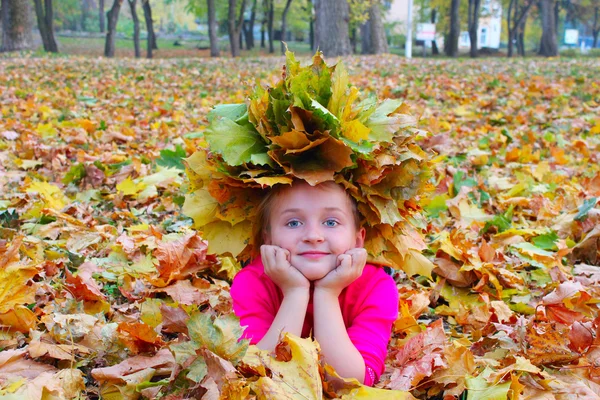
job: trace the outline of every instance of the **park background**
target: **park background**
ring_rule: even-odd
[[[435,21],[437,56],[431,43],[424,58],[418,41],[412,42],[413,58],[405,57],[406,25],[386,19],[399,3],[404,11],[409,2],[308,1],[216,1],[212,2],[106,1],[103,15],[97,1],[1,0],[2,50],[0,63],[0,399],[127,399],[244,398],[447,399],[600,399],[600,269],[600,89],[596,48],[598,1],[414,1],[413,34],[421,23]],[[310,340],[286,336],[274,357],[238,340],[242,329],[231,311],[230,282],[241,266],[231,257],[215,257],[236,242],[235,224],[220,220],[227,229],[202,232],[189,214],[199,207],[218,214],[214,200],[186,209],[186,198],[194,184],[194,173],[208,173],[194,153],[204,146],[209,112],[217,104],[244,103],[256,85],[275,85],[282,76],[281,29],[287,4],[285,36],[303,65],[309,65],[318,46],[330,65],[341,62],[362,98],[373,97],[396,104],[419,121],[414,140],[423,151],[407,146],[396,167],[411,170],[417,162],[431,163],[427,194],[405,205],[422,216],[398,245],[405,246],[402,269],[394,272],[400,299],[384,373],[375,389],[341,380],[319,360],[317,345]],[[136,4],[140,26],[139,59],[134,52],[135,23],[129,4]],[[250,50],[244,34],[256,3],[254,46]],[[272,52],[267,28],[263,48],[261,41],[266,11],[273,10]],[[465,44],[475,15],[479,15],[475,53]],[[243,155],[250,143],[234,136],[225,149]],[[480,45],[491,38],[493,20],[499,24],[498,48]],[[215,5],[213,49],[207,27],[210,3]],[[157,40],[155,49],[145,28],[150,9]],[[106,14],[120,6],[117,23],[111,31]],[[565,44],[566,30],[579,32],[573,44]],[[508,57],[508,26],[512,26],[513,55]],[[105,33],[100,32],[100,15],[105,17]],[[500,19],[489,14],[497,3]],[[398,218],[384,210],[373,210],[389,218]],[[238,57],[231,57],[242,36]],[[56,50],[47,33],[55,32]],[[54,28],[41,35],[39,25]]]

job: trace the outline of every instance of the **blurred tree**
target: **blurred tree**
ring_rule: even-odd
[[[105,5],[105,0],[99,0],[98,10],[99,12],[99,29],[101,33],[105,33],[105,17],[104,13]]]
[[[142,0],[142,7],[144,14],[147,32],[147,58],[153,58],[153,50],[158,49],[157,45],[156,36],[154,28],[152,14],[152,10],[150,0]]]
[[[597,48],[598,46],[598,38],[600,31],[600,0],[568,0],[566,6],[572,20],[582,23],[587,30],[592,33],[593,41],[592,47]]]
[[[250,18],[246,24],[246,20],[243,27],[244,35],[246,42],[246,47],[248,50],[254,48],[254,28],[256,16],[256,12],[258,0],[253,0],[251,9]]]
[[[141,57],[140,44],[140,33],[139,20],[136,7],[137,5],[137,0],[128,0],[130,8],[134,26],[134,32],[133,37],[135,57],[140,58]]]
[[[81,14],[82,10],[81,5],[81,0],[60,0],[53,3],[54,20],[56,29],[59,30],[69,30],[76,31],[81,30]]]
[[[116,29],[120,10],[123,0],[113,0],[113,4],[111,8],[107,13],[108,30],[106,36],[104,56],[108,57],[114,57],[115,53],[115,49]]]
[[[282,54],[285,54],[285,48],[284,41],[286,41],[287,23],[287,15],[289,11],[292,0],[287,0],[282,15],[282,17],[281,22],[282,20],[281,29],[281,50]]]
[[[388,45],[381,12],[381,8],[382,6],[380,0],[372,0],[367,12],[367,20],[361,27],[362,44],[361,49],[362,54],[379,54],[388,52]]]
[[[346,0],[315,0],[315,14],[316,18],[315,31],[316,46],[323,51],[324,55],[328,57],[332,57],[351,54],[352,50],[350,43],[348,26],[349,16],[349,7]]]
[[[450,20],[449,28],[449,32],[446,38],[445,46],[447,55],[453,57],[458,56],[458,43],[460,32],[460,0],[451,0],[451,5],[449,10]]]
[[[242,0],[239,15],[236,20],[237,0],[229,0],[228,17],[228,28],[230,45],[232,57],[238,57],[240,54],[239,37],[241,32],[242,26],[244,19],[244,13],[246,4],[246,0]]]
[[[481,5],[481,0],[468,0],[468,30],[470,42],[470,57],[477,57],[478,51],[478,35],[479,21]]]
[[[540,0],[538,6],[540,10],[542,33],[539,49],[539,54],[547,57],[558,56],[557,26],[556,25],[557,21],[556,16],[556,0]]]
[[[0,49],[2,52],[33,49],[32,21],[30,5],[29,1],[21,0],[1,0],[0,5],[0,12],[2,24],[2,42]]]
[[[44,51],[58,53],[58,47],[54,36],[53,13],[53,7],[52,0],[43,0],[43,5],[41,0],[34,0],[38,28],[42,39]]]
[[[264,0],[264,10],[266,17],[266,22],[268,38],[269,46],[269,53],[274,53],[274,0]]]
[[[508,10],[506,15],[506,19],[508,31],[508,47],[507,56],[512,58],[514,50],[514,46],[517,45],[517,50],[519,55],[524,56],[523,33],[529,12],[535,0],[523,0],[523,4],[518,0],[508,0]],[[502,4],[505,8],[507,6],[506,1]]]
[[[208,18],[208,25],[209,37],[211,53],[211,57],[219,57],[220,53],[218,45],[217,26],[216,15],[216,11],[215,7],[214,0],[207,0]]]

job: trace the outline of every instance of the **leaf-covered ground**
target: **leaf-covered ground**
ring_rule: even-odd
[[[600,322],[597,305],[600,299],[600,86],[597,79],[598,62],[547,60],[406,61],[395,57],[355,57],[345,60],[355,86],[384,98],[404,98],[431,136],[421,144],[436,153],[435,192],[420,204],[428,216],[426,257],[435,263],[433,279],[396,273],[402,303],[389,348],[388,368],[376,390],[337,379],[333,371],[319,363],[317,349],[311,341],[285,336],[275,358],[237,341],[240,331],[232,312],[228,285],[238,266],[207,254],[206,245],[180,210],[187,187],[182,158],[191,154],[200,141],[212,104],[243,102],[245,91],[257,78],[272,83],[280,73],[281,58],[170,61],[26,58],[0,61],[0,399],[142,398],[321,398],[401,398],[532,399],[600,398]],[[427,275],[427,265],[411,267]]]

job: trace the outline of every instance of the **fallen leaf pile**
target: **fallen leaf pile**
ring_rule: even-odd
[[[392,56],[348,58],[345,62],[352,84],[381,98],[402,99],[420,119],[420,127],[432,133],[419,144],[436,153],[432,183],[436,191],[412,205],[425,210],[427,249],[407,256],[403,270],[396,273],[401,308],[389,348],[386,371],[375,389],[341,378],[321,360],[317,343],[286,334],[272,355],[238,340],[242,329],[232,312],[229,285],[239,267],[232,258],[217,258],[180,208],[189,189],[183,162],[200,144],[212,105],[241,102],[256,78],[274,84],[283,58],[231,60],[114,60],[71,58],[0,59],[0,348],[0,399],[277,398],[390,398],[543,399],[600,398],[600,205],[600,93],[595,62],[582,60],[486,60],[466,61],[406,60]],[[213,239],[227,246],[227,236]]]

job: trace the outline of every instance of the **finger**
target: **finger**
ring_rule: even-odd
[[[285,250],[280,248],[275,251],[275,262],[277,266],[278,269],[282,269],[288,264],[287,261],[287,257],[286,252]]]
[[[349,268],[351,267],[352,259],[351,255],[347,254],[341,254],[338,258],[340,261],[340,268]]]

